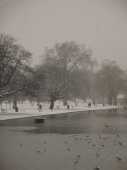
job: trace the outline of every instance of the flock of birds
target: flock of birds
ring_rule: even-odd
[[[89,146],[94,148],[96,149],[95,156],[98,160],[101,158],[101,153],[100,151],[106,147],[106,143],[103,141],[106,141],[112,137],[105,135],[100,135],[97,137],[101,142],[100,141],[99,145],[92,139],[93,138],[89,136],[91,135],[86,135],[84,139],[84,137],[82,138],[76,137],[74,138],[75,142],[78,142],[79,140],[81,141],[85,141],[85,143],[89,145]],[[123,146],[123,142],[119,140],[121,139],[119,134],[118,133],[114,136],[116,136],[114,140],[113,141],[114,148],[115,146],[119,146],[121,147]],[[76,158],[74,161],[74,165],[77,166],[80,164],[80,160],[82,156],[83,155],[78,154],[77,153]],[[70,146],[69,148],[69,143],[66,139],[66,141],[64,141],[64,143],[67,147],[67,151],[70,152],[71,152],[72,148]],[[115,157],[116,161],[117,161],[121,162],[122,160],[122,158],[118,156]],[[45,144],[45,149],[44,147],[43,152],[46,152],[47,150],[46,146],[47,142],[43,142],[44,146]],[[101,168],[97,166],[95,167],[93,167],[95,168],[91,170],[101,170]],[[104,125],[107,129],[109,126],[110,125],[104,124]],[[39,154],[42,152],[39,150],[37,150],[37,154]],[[20,146],[23,146],[23,144],[20,144]]]
[[[89,145],[95,147],[93,148],[97,148],[97,144],[95,144],[91,137],[89,136],[91,135],[87,135],[85,139],[80,138],[80,140],[82,140],[86,141]],[[119,138],[120,136],[117,132],[116,134],[116,138],[113,142],[115,147],[116,146],[123,146],[123,142],[119,141],[121,139]],[[100,144],[98,148],[98,152],[97,150],[95,154],[97,159],[99,159],[101,156],[100,150],[104,148],[105,148],[105,144]],[[98,138],[103,140],[104,141],[108,140],[109,139],[111,138],[108,136],[104,137],[104,135],[99,135]],[[77,166],[81,157],[81,156],[82,155],[78,154],[75,161],[74,162],[75,166]],[[115,157],[116,161],[117,161],[121,162],[122,160],[122,158],[118,156]],[[100,170],[100,168],[98,167],[96,167],[92,170]],[[110,125],[104,124],[104,125],[107,129],[109,126]],[[78,139],[76,136],[75,138],[76,142]],[[65,140],[65,144],[68,144],[67,140],[66,142]],[[71,151],[70,147],[69,149],[68,147],[68,151]]]

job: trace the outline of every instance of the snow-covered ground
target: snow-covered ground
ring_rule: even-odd
[[[85,124],[86,128],[90,126],[92,131],[91,133],[87,132],[88,133],[77,134],[79,133],[72,134],[46,133],[48,134],[38,133],[29,133],[33,130],[37,130],[41,126],[34,127],[29,125],[21,126],[17,126],[13,124],[13,126],[0,126],[0,170],[84,170],[127,170],[127,143],[126,126],[127,128],[126,119],[126,111],[122,117],[121,112],[116,115],[109,114],[106,118],[105,113],[102,117],[99,112],[96,116],[90,116],[87,111],[86,121],[77,118],[78,122],[83,122]],[[58,114],[68,112],[73,112],[89,110],[95,110],[117,108],[116,106],[107,106],[97,105],[90,108],[86,105],[80,104],[76,107],[75,105],[71,106],[69,110],[61,104],[55,105],[55,109],[52,111],[48,110],[49,105],[47,104],[43,107],[42,112],[39,112],[37,105],[30,106],[27,102],[23,107],[19,105],[19,112],[15,113],[13,109],[9,110],[9,105],[5,108],[8,108],[6,112],[0,112],[0,120],[28,117],[41,115],[54,114]],[[78,127],[74,119],[73,119],[76,129]],[[97,128],[100,128],[100,131],[95,133]],[[51,123],[50,128],[53,128],[53,123]],[[56,126],[61,127],[57,122]],[[111,130],[115,128],[115,133]],[[65,122],[62,123],[66,126]],[[121,130],[122,133],[120,133],[120,128]],[[3,104],[3,109],[5,106]],[[69,120],[70,123],[71,116]]]
[[[2,106],[2,111],[0,111],[0,120],[12,119],[19,118],[35,116],[43,115],[54,114],[58,114],[62,113],[73,112],[89,110],[96,110],[105,109],[118,108],[121,106],[111,106],[107,105],[103,106],[102,104],[96,104],[96,106],[92,105],[89,109],[88,107],[88,104],[86,103],[81,102],[76,106],[74,102],[70,102],[69,105],[69,109],[67,109],[67,106],[63,106],[63,103],[58,101],[58,102],[55,103],[55,106],[53,110],[51,111],[49,108],[49,104],[47,103],[41,103],[42,105],[42,111],[39,111],[38,107],[36,103],[30,104],[27,100],[24,104],[18,103],[18,112],[15,112],[13,108],[12,109],[12,104],[3,103]]]

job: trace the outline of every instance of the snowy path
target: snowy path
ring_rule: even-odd
[[[55,109],[52,111],[48,109],[43,109],[42,112],[40,112],[36,109],[35,111],[35,109],[23,110],[19,110],[19,112],[14,112],[14,110],[13,110],[6,112],[1,112],[0,115],[0,120],[4,120],[13,119],[22,118],[36,116],[46,115],[53,114],[58,114],[63,113],[74,112],[83,111],[94,110],[98,110],[111,109],[120,108],[120,106],[98,106],[94,107],[90,107],[92,108],[84,107],[83,107],[71,109],[67,110],[69,109]]]

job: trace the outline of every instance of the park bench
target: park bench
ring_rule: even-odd
[[[44,122],[46,118],[42,117],[44,118],[39,117],[41,118],[35,118],[34,122],[37,123],[44,123]]]

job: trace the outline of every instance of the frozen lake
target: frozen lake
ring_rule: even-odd
[[[95,170],[99,167],[100,170],[126,170],[127,168],[127,128],[127,111],[117,111],[113,109],[111,110],[85,111],[79,112],[67,113],[63,113],[55,115],[49,115],[39,116],[39,118],[46,118],[44,123],[34,123],[35,117],[24,118],[9,120],[0,121],[0,134],[1,138],[0,143],[0,169],[3,170],[46,170],[54,170],[58,169],[63,170],[80,170],[84,169],[91,170]]]
[[[114,134],[118,133],[123,134],[127,134],[127,113],[119,112],[112,110],[105,111],[99,110],[101,111],[89,111],[72,113],[68,113],[56,115],[51,115],[45,116],[46,119],[44,123],[35,124],[38,126],[36,127],[38,128],[27,131],[30,133],[51,133],[70,134],[87,134],[91,133],[98,134]]]
[[[102,110],[86,111],[67,113],[63,113],[55,115],[49,115],[39,116],[39,118],[46,118],[44,122],[45,123],[35,123],[34,121],[35,117],[17,119],[15,120],[9,120],[1,121],[0,125],[13,126],[27,126],[36,127],[36,128],[25,132],[31,133],[35,133],[39,134],[44,133],[49,133],[68,134],[89,134],[87,133],[96,134],[116,134],[118,133],[123,134],[127,134],[127,113],[124,111],[117,111],[117,109],[110,109],[108,110]]]

